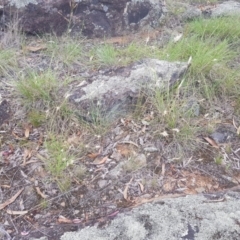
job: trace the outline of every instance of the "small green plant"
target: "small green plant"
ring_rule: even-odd
[[[45,114],[41,112],[36,110],[33,110],[29,112],[28,115],[29,122],[31,123],[33,127],[38,127],[46,121],[46,114]]]
[[[57,77],[55,73],[53,71],[49,70],[48,71],[41,73],[39,73],[32,71],[27,74],[27,76],[22,76],[19,81],[17,81],[16,85],[16,89],[23,99],[29,102],[33,103],[39,100],[41,100],[44,102],[50,102],[54,100],[52,93],[58,89],[59,85],[57,81]]]
[[[58,138],[53,136],[46,140],[45,142],[45,146],[48,152],[48,157],[45,162],[46,169],[50,172],[53,176],[58,178],[63,176],[63,173],[66,168],[74,162],[74,156],[70,154],[69,149],[69,145],[60,138]]]
[[[218,155],[219,156],[216,156],[214,160],[217,165],[222,165],[223,161],[222,156]]]
[[[229,143],[227,144],[226,144],[225,148],[224,148],[226,153],[228,154],[232,153],[232,151],[231,144]]]

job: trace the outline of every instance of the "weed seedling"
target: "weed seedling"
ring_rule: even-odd
[[[222,165],[223,161],[222,156],[218,155],[218,156],[214,158],[216,159],[214,159],[216,164],[218,165]]]

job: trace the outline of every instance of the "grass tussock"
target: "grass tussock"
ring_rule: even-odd
[[[19,24],[19,22],[16,18],[11,21],[11,22],[7,24],[6,28],[0,39],[0,49],[20,49],[25,42],[25,37],[21,30],[22,30]]]
[[[14,72],[17,68],[18,67],[16,55],[16,51],[12,49],[3,49],[5,50],[0,50],[0,75],[7,75],[12,72]]]
[[[93,134],[99,136],[99,137],[104,135],[109,129],[111,125],[112,121],[112,117],[111,112],[107,114],[106,115],[106,111],[105,111],[99,107],[92,106],[89,110],[87,117],[78,113],[77,112],[78,119],[83,127]]]
[[[147,45],[143,43],[142,43],[133,42],[123,47],[117,47],[111,44],[105,44],[101,46],[97,46],[92,48],[90,52],[89,58],[90,60],[89,64],[95,66],[100,67],[121,66],[125,66],[132,63],[142,59],[145,58],[158,58],[161,54],[161,49],[160,49],[156,47]]]
[[[152,99],[153,107],[154,105],[156,115],[155,122],[159,127],[160,130],[157,130],[155,133],[160,136],[168,138],[170,137],[178,141],[183,143],[192,139],[194,139],[194,135],[198,129],[193,122],[194,118],[200,114],[199,106],[197,102],[192,102],[196,104],[195,105],[191,103],[188,99],[181,98],[177,95],[177,91],[172,91],[167,94],[163,94],[161,91],[156,91]]]
[[[0,75],[5,76],[11,76],[16,74],[14,73],[18,71],[18,64],[17,59],[19,52],[25,41],[25,37],[22,33],[21,31],[21,27],[19,26],[19,22],[16,17],[14,20],[9,23],[8,24],[4,32],[2,32],[0,39]]]
[[[105,44],[101,46],[96,48],[97,49],[93,49],[93,56],[95,59],[96,64],[97,64],[100,66],[106,66],[113,65],[117,64],[118,60],[118,51],[112,45],[108,44]]]
[[[17,91],[23,99],[27,101],[32,103],[41,100],[45,102],[50,102],[54,100],[53,96],[53,92],[55,92],[58,88],[59,84],[58,83],[56,74],[53,71],[49,70],[43,73],[38,73],[34,71],[29,72],[26,76],[22,76],[18,82],[16,84],[16,89]]]
[[[23,103],[27,106],[28,112],[28,120],[32,125],[36,127],[44,124],[48,131],[57,133],[61,133],[68,132],[69,128],[68,125],[74,116],[74,112],[71,105],[68,101],[67,97],[64,96],[64,92],[61,92],[61,90],[66,84],[70,82],[69,78],[60,79],[55,72],[50,69],[46,71],[41,73],[33,71],[29,72],[26,76],[21,76],[19,81],[15,85],[15,87],[17,94],[21,99]]]
[[[82,59],[83,50],[82,43],[82,39],[74,39],[68,36],[64,36],[60,38],[54,37],[55,38],[50,38],[47,42],[47,54],[54,60],[58,62],[61,62],[68,66],[72,64],[77,63]]]
[[[135,62],[144,58],[158,58],[161,52],[161,49],[157,48],[156,47],[147,45],[143,43],[136,43],[132,42],[124,48],[121,51],[119,55],[121,60],[124,64],[128,64],[132,62]]]
[[[235,23],[240,22],[240,17],[237,15],[234,16],[224,17],[219,18],[205,19],[200,18],[200,19],[193,21],[187,24],[185,28],[187,32],[191,34],[191,33],[205,39],[208,38],[217,38],[220,40],[227,40],[228,42],[232,42],[238,40],[240,37],[240,25]]]
[[[231,50],[229,48],[227,40],[219,42],[218,43],[217,39],[211,38],[205,40],[201,39],[196,36],[191,36],[187,38],[185,37],[177,43],[170,42],[165,50],[164,58],[170,61],[187,61],[191,55],[192,61],[189,71],[192,77],[195,76],[201,76],[206,77],[212,69],[214,65],[219,64],[226,64],[227,62],[235,57],[235,53]]]

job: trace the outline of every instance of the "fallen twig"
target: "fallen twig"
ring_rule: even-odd
[[[24,189],[23,187],[22,189],[17,192],[13,197],[9,199],[4,203],[0,204],[0,210],[4,209],[4,208],[15,201],[17,197],[21,194]]]

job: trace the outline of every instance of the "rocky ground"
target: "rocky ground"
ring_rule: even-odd
[[[181,136],[183,123],[187,120],[179,116],[178,123],[173,127],[164,120],[164,116],[175,109],[166,107],[160,114],[156,109],[151,97],[142,95],[133,112],[113,121],[101,116],[90,121],[78,116],[73,102],[67,102],[64,114],[59,114],[67,94],[89,77],[110,72],[117,75],[121,68],[132,64],[132,60],[107,66],[94,61],[94,55],[84,55],[79,59],[68,64],[65,59],[60,59],[51,54],[51,41],[56,41],[46,37],[26,36],[24,44],[13,48],[15,58],[10,61],[7,69],[1,68],[1,90],[0,121],[1,147],[0,170],[0,235],[5,239],[27,239],[45,236],[50,239],[59,239],[65,232],[75,231],[90,226],[104,227],[121,213],[126,212],[130,215],[132,208],[160,198],[222,192],[238,186],[240,181],[239,96],[228,96],[217,94],[210,99],[202,95],[189,92],[187,96],[181,92],[173,92],[174,95],[179,94],[177,101],[177,108],[182,107],[186,100],[193,108],[194,113],[189,123],[192,127],[190,133]],[[180,21],[180,15],[170,12],[165,25],[154,30],[140,32],[123,37],[117,37],[106,39],[90,39],[80,38],[82,52],[89,52],[107,43],[120,50],[132,43],[147,44],[151,47],[161,48],[184,29],[185,22]],[[25,101],[16,88],[16,82],[26,77],[26,72],[30,69],[42,74],[50,68],[57,73],[58,89],[54,94],[54,105],[46,105],[42,100],[31,103]],[[56,167],[59,162],[55,162],[53,167],[47,160],[54,160],[59,158],[72,159],[63,170],[56,173]],[[229,65],[234,69],[240,67],[239,54]],[[198,10],[205,6],[213,9],[214,5],[194,3]],[[56,143],[52,156],[48,142]],[[196,77],[195,85],[201,84]],[[62,51],[60,42],[57,51]],[[63,43],[70,38],[62,38]],[[71,79],[64,85],[65,79]],[[2,35],[2,43],[6,36]],[[65,151],[66,155],[58,154]],[[168,5],[172,12],[175,10]]]

